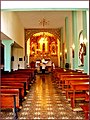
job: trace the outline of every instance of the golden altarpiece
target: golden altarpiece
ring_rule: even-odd
[[[40,60],[44,58],[45,59],[49,59],[53,62],[54,62],[57,67],[58,65],[57,66],[58,62],[58,56],[60,59],[60,30],[58,29],[25,29],[25,41],[26,41],[25,43],[26,47],[25,45],[26,49],[26,54],[28,57],[28,65],[31,61],[35,61]]]

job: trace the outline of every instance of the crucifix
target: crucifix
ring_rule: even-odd
[[[44,18],[39,22],[43,27],[48,24],[49,21],[45,21],[47,20]]]

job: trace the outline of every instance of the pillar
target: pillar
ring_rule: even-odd
[[[61,40],[57,39],[58,47],[58,67],[60,67],[60,41]]]
[[[87,59],[88,63],[86,64],[88,65],[87,70],[88,75],[90,75],[90,72],[89,69],[90,71],[89,66],[89,59],[90,55],[89,54],[90,47],[89,43],[90,45],[89,40],[89,9],[87,12],[87,56],[88,54]]]
[[[88,28],[89,24],[88,20],[89,22],[89,16],[88,18],[89,14],[86,10],[84,11],[82,11],[82,23],[83,37],[83,42],[85,42],[86,48],[86,55],[84,55],[84,66],[80,66],[79,68],[84,70],[84,72],[89,74],[89,26]]]
[[[83,39],[86,40],[87,40],[87,12],[85,11],[82,12],[83,26]],[[84,64],[83,69],[84,67],[84,72],[88,73],[88,68],[89,64],[86,62],[88,62],[88,58],[89,54],[88,51],[89,51],[88,47],[89,43],[87,41],[86,44],[86,55],[84,57]],[[88,26],[89,26],[89,25],[88,24]]]
[[[77,28],[77,11],[73,11],[72,14],[72,37],[73,41],[72,41],[75,46],[74,51],[74,58],[72,58],[73,62],[73,69],[77,69],[78,67],[78,50],[79,44],[78,46],[78,41]]]
[[[63,68],[64,68],[64,55],[63,44],[64,40],[63,42],[63,26],[60,30],[60,67]]]
[[[4,45],[4,71],[9,71],[10,73],[11,69],[11,45],[15,42],[12,40],[2,40],[2,44]]]
[[[65,30],[66,42],[67,55],[66,63],[70,63],[70,50],[69,37],[69,28],[68,17],[66,17],[65,20]]]

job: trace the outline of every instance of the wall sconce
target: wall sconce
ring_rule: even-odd
[[[73,43],[72,48],[72,56],[74,59],[74,53],[75,45]]]
[[[67,49],[65,49],[65,59],[67,59]]]

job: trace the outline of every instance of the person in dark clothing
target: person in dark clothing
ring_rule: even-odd
[[[33,60],[30,64],[31,68],[35,68],[35,62]]]
[[[69,69],[69,63],[66,63],[65,66],[66,69]]]
[[[42,63],[42,73],[44,74],[45,73],[45,69],[46,67],[45,63]]]

